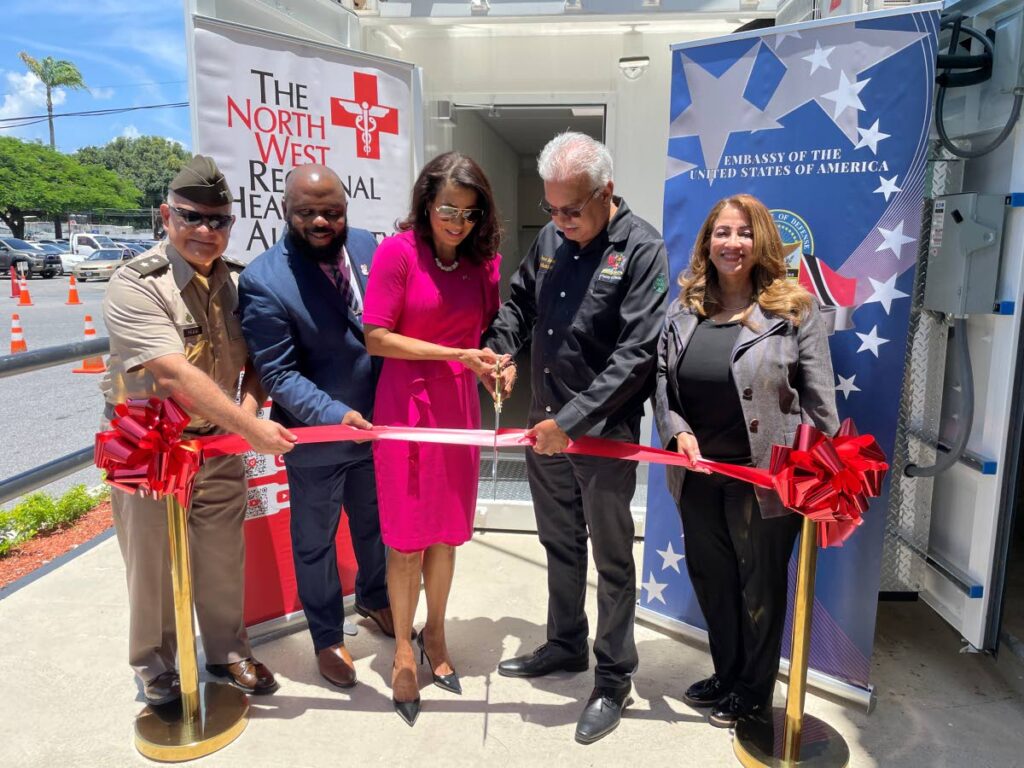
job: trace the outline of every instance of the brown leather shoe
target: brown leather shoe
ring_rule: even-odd
[[[158,675],[144,684],[143,690],[145,699],[149,705],[156,706],[167,704],[179,699],[181,695],[179,673],[174,670],[168,670]]]
[[[250,657],[230,664],[206,664],[207,671],[216,676],[229,678],[232,685],[248,694],[261,695],[273,693],[278,687],[273,674],[264,664]]]
[[[361,616],[371,619],[382,633],[389,637],[394,638],[395,634],[392,612],[389,605],[379,609],[369,609],[357,603],[354,607],[355,612]]]
[[[320,674],[330,683],[341,688],[350,688],[356,684],[356,673],[352,659],[347,649],[342,642],[319,651],[317,655]]]

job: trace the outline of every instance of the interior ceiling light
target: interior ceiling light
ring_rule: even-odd
[[[582,2],[581,0],[565,0],[563,8],[564,12],[578,12],[583,11]]]
[[[490,3],[486,0],[470,0],[470,11],[472,15],[486,15],[490,9]]]

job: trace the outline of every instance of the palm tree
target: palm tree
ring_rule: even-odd
[[[76,90],[89,90],[85,84],[80,71],[72,62],[65,60],[57,60],[49,56],[40,61],[22,50],[19,56],[32,73],[36,75],[46,88],[46,102],[48,115],[50,144],[51,149],[55,149],[53,118],[52,89],[60,87]]]
[[[55,150],[55,140],[53,118],[52,89],[60,87],[75,90],[88,90],[80,71],[72,62],[65,60],[56,60],[50,56],[40,60],[33,57],[23,50],[18,55],[31,72],[36,75],[46,88],[46,103],[48,116],[50,147]],[[56,218],[54,222],[55,238],[62,238],[62,229],[60,219]]]

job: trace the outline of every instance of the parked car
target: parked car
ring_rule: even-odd
[[[78,281],[85,282],[90,279],[109,280],[116,271],[128,261],[136,257],[131,250],[124,248],[106,248],[95,251],[83,260],[74,266],[73,273]]]
[[[87,256],[97,250],[115,248],[116,246],[113,240],[108,236],[86,233],[77,233],[70,236],[69,246],[72,253],[83,256]]]
[[[48,279],[62,272],[62,266],[60,256],[46,251],[26,241],[11,237],[0,237],[0,276],[9,277],[12,263],[20,273],[24,273],[29,278],[40,275]]]
[[[138,241],[117,241],[115,245],[128,249],[137,255],[140,255],[146,251],[150,247]]]
[[[71,274],[74,266],[86,257],[77,255],[71,253],[67,245],[54,242],[39,241],[33,244],[50,253],[54,253],[58,255],[61,261],[62,269],[62,274]]]

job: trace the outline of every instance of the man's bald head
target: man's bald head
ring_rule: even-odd
[[[318,261],[331,262],[338,258],[347,235],[347,199],[341,179],[333,170],[322,165],[301,165],[292,170],[286,178],[283,206],[290,233],[299,250]]]

